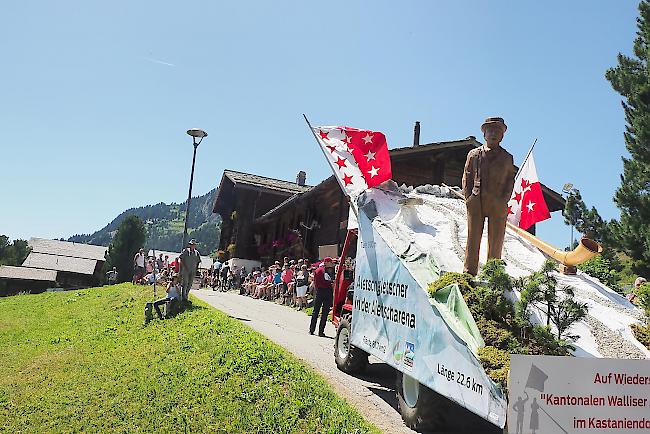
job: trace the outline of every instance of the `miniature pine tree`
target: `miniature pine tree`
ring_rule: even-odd
[[[550,311],[549,315],[550,321],[557,327],[557,339],[560,340],[565,338],[574,339],[577,337],[575,336],[565,334],[573,324],[586,316],[587,312],[587,305],[576,301],[575,302],[573,290],[569,287],[563,287],[564,298],[560,301],[558,301],[550,306]]]

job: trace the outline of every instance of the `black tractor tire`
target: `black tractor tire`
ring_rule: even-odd
[[[426,430],[430,430],[437,431],[446,429],[447,425],[445,415],[445,410],[449,407],[448,400],[410,377],[406,381],[413,387],[415,382],[416,394],[411,393],[408,400],[404,387],[406,374],[396,370],[396,391],[399,411],[405,424],[410,428],[417,431]],[[413,394],[417,397],[414,400]]]
[[[355,374],[363,372],[366,368],[368,364],[368,353],[350,344],[351,330],[351,314],[343,314],[340,320],[334,343],[334,354],[337,367],[342,371],[349,374]]]
[[[406,380],[408,384],[406,388],[415,387],[415,394],[411,388],[409,399],[405,397],[405,380],[406,374],[396,370],[396,391],[399,411],[405,424],[410,428],[417,431],[456,433],[491,434],[498,434],[504,431],[471,412],[467,409],[423,385],[410,377]]]

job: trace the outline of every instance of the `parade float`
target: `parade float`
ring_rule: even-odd
[[[340,368],[352,372],[361,372],[370,353],[394,367],[398,373],[397,392],[401,413],[408,425],[415,427],[458,422],[460,417],[471,427],[481,426],[478,422],[456,410],[452,402],[501,428],[505,425],[507,408],[505,388],[508,371],[497,372],[509,359],[496,366],[499,355],[521,339],[515,339],[499,349],[493,340],[509,339],[507,328],[496,322],[490,330],[483,315],[472,313],[474,299],[469,298],[461,282],[466,234],[465,205],[450,188],[437,186],[401,187],[388,182],[381,187],[368,190],[358,198],[358,228],[349,230],[347,244],[357,242],[355,281],[347,281],[340,275],[335,293],[334,315],[339,326],[334,355]],[[622,296],[595,279],[579,271],[570,276],[554,270],[550,273],[556,282],[559,298],[570,291],[577,303],[586,305],[587,314],[568,329],[568,349],[538,347],[532,354],[568,354],[579,357],[629,359],[648,359],[650,352],[634,338],[630,325],[644,322],[644,313]],[[567,265],[576,265],[576,260],[586,260],[598,251],[586,238],[573,252],[558,251],[530,235],[508,230],[505,238],[503,259],[508,276],[514,279],[528,277],[542,269],[549,257],[564,260]],[[547,316],[544,307],[528,308],[530,324],[546,328]],[[502,292],[513,312],[521,298],[522,289],[514,286]],[[437,289],[432,287],[435,282],[444,282],[445,276],[451,276],[449,284]],[[554,336],[558,330],[551,321],[550,331]],[[526,346],[520,344],[519,351],[526,353]],[[490,336],[482,336],[481,329],[490,332]],[[487,258],[483,255],[479,263],[486,264]]]
[[[650,359],[650,351],[634,337],[630,326],[645,322],[644,313],[622,296],[595,279],[575,269],[577,265],[599,254],[603,247],[584,237],[573,251],[568,252],[554,248],[526,231],[509,224],[503,242],[502,260],[487,260],[487,232],[481,237],[479,263],[483,270],[476,278],[463,273],[468,233],[467,209],[462,191],[444,186],[428,185],[416,187],[399,186],[388,177],[372,182],[381,162],[382,148],[364,146],[358,135],[370,146],[374,133],[343,127],[318,127],[312,129],[343,189],[350,198],[350,222],[341,257],[345,258],[351,245],[357,243],[354,274],[338,267],[334,295],[333,322],[337,327],[334,354],[338,369],[351,374],[364,371],[370,354],[396,369],[396,390],[400,411],[406,424],[415,429],[452,429],[470,432],[500,432],[506,425],[509,411],[507,389],[511,354],[548,354],[587,358]],[[554,293],[552,302],[532,295],[534,287],[541,284]]]

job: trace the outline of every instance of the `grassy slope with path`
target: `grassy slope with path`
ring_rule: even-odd
[[[107,431],[130,432],[301,432],[318,433],[379,432],[333,392],[321,378],[287,352],[236,320],[199,302],[174,318],[142,326],[144,303],[151,298],[151,288],[123,284],[77,291],[16,296],[0,299],[0,366],[4,367],[0,380],[0,431],[13,432],[103,432]]]

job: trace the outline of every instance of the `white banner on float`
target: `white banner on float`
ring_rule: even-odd
[[[511,362],[509,386],[508,432],[512,434],[542,433],[547,434],[560,433],[564,434],[579,433],[583,434],[609,432],[614,433],[650,433],[650,361],[642,360],[511,355]]]
[[[501,390],[485,373],[480,362],[464,342],[453,333],[434,306],[430,303],[427,291],[418,284],[409,272],[375,230],[367,216],[360,210],[358,218],[359,228],[356,265],[351,343],[405,373],[431,389],[447,397],[499,427],[504,427],[506,418],[506,402]]]

